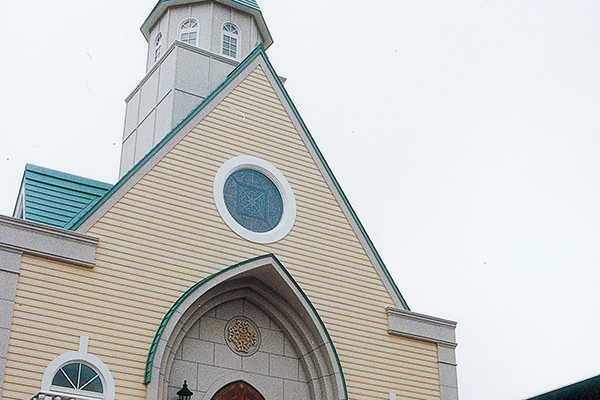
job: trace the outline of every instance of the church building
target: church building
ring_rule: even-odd
[[[458,400],[455,352],[455,322],[411,311],[329,167],[265,53],[273,41],[256,0],[159,0],[140,29],[148,43],[146,74],[127,98],[119,180],[113,185],[37,166],[26,165],[13,216],[0,216],[0,400],[229,400]]]

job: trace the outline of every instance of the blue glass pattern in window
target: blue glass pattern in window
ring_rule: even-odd
[[[249,169],[241,169],[231,174],[226,180],[223,191],[224,201],[229,212],[236,222],[245,228],[253,232],[261,233],[270,231],[278,225],[283,215],[283,203],[281,195],[274,183],[267,177],[263,174],[255,170]]]

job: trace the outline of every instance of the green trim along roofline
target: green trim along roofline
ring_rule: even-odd
[[[267,48],[274,42],[269,31],[261,11],[256,0],[211,0],[225,5],[249,14],[253,16],[264,39],[264,47]],[[194,3],[198,3],[210,0],[159,0],[142,25],[140,29],[146,40],[149,41],[150,37],[150,31],[166,11],[170,7]]]
[[[152,369],[155,353],[165,328],[173,315],[181,304],[196,291],[204,285],[212,280],[225,273],[258,260],[272,258],[284,274],[290,280],[306,302],[317,319],[324,332],[333,352],[342,379],[345,398],[348,399],[346,383],[341,364],[338,354],[330,335],[323,321],[312,303],[302,289],[275,255],[271,253],[255,257],[239,263],[232,265],[213,274],[195,284],[182,294],[165,315],[161,322],[150,347],[147,359],[144,378],[144,384],[148,384],[151,380],[152,376]]]
[[[115,192],[151,158],[197,114],[205,107],[233,80],[256,58],[260,56],[264,59],[266,64],[294,114],[294,116],[300,124],[311,145],[344,203],[374,256],[396,295],[405,309],[410,311],[410,309],[366,231],[330,168],[287,92],[283,84],[268,59],[263,46],[259,44],[228,76],[222,83],[144,157],[114,185],[110,191],[77,219],[73,219],[64,229],[75,230],[88,218]]]

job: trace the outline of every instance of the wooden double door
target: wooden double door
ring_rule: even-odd
[[[213,396],[212,400],[265,400],[263,396],[255,389],[250,385],[242,381],[238,381],[227,385],[222,388]]]

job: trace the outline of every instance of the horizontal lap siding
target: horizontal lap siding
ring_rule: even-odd
[[[23,369],[12,368],[7,371],[5,394],[16,392],[25,379],[34,379],[32,392],[38,388],[41,368],[62,352],[77,350],[79,333],[86,331],[90,337],[90,353],[99,356],[109,367],[117,384],[118,398],[144,399],[143,369],[150,343],[163,316],[182,293],[198,281],[230,265],[267,253],[275,254],[306,293],[325,323],[338,351],[352,400],[388,399],[390,392],[402,393],[402,399],[439,399],[436,345],[388,335],[385,308],[393,303],[359,241],[262,71],[258,68],[125,195],[88,233],[101,238],[96,257],[97,266],[92,270],[81,269],[31,258],[22,269],[18,300],[24,303],[15,312],[16,329],[11,337],[9,364],[25,358],[38,341],[42,344],[43,362]],[[240,238],[225,225],[214,205],[212,186],[215,173],[226,160],[237,155],[252,155],[269,161],[285,175],[293,189],[297,204],[297,219],[291,233],[277,243],[258,245]],[[64,333],[49,335],[41,330],[31,342],[31,331],[36,322],[41,325],[63,321]],[[65,287],[74,288],[66,294],[61,291]],[[38,291],[39,299],[30,299]],[[68,300],[69,307],[62,306],[64,300]]]
[[[99,356],[109,366],[121,398],[145,398],[145,387],[137,370],[144,368],[148,343],[152,338],[156,318],[148,318],[143,315],[138,318],[128,314],[132,307],[131,303],[118,302],[105,288],[112,287],[103,283],[102,275],[96,270],[84,269],[23,255],[10,341],[3,395],[4,399],[24,400],[40,389],[42,375],[47,365],[60,354],[78,349],[80,335],[90,336],[89,353]]]

